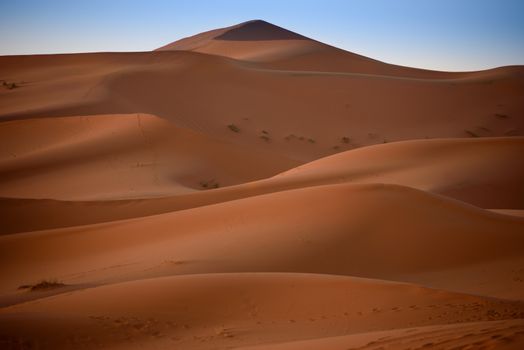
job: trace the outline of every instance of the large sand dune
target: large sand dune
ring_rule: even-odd
[[[524,176],[524,162],[520,156],[524,151],[524,139],[520,137],[507,138],[496,138],[419,140],[385,144],[348,151],[312,162],[265,179],[206,191],[194,191],[195,186],[205,189],[197,180],[215,179],[220,184],[224,179],[215,175],[223,169],[212,170],[213,177],[189,168],[193,163],[186,164],[182,169],[186,172],[194,171],[193,181],[177,182],[173,175],[180,163],[174,163],[169,166],[163,165],[159,156],[153,166],[145,167],[149,182],[158,187],[158,179],[165,179],[162,197],[143,197],[148,193],[139,186],[137,177],[143,168],[136,164],[144,161],[136,155],[131,160],[119,162],[120,166],[106,167],[104,162],[93,163],[91,158],[82,161],[84,167],[81,173],[69,164],[41,172],[33,169],[30,177],[5,177],[5,197],[0,200],[0,207],[11,218],[0,230],[2,234],[105,222],[176,211],[286,190],[341,183],[383,183],[407,186],[443,195],[488,209],[518,210],[524,207],[524,188],[521,180]],[[98,198],[90,192],[90,201],[70,200],[30,199],[41,196],[41,191],[47,191],[57,198],[65,189],[60,180],[67,176],[70,185],[69,190],[86,191],[86,186],[97,178],[101,178],[96,187],[117,188],[117,184],[122,185],[122,174],[126,174],[134,186],[133,190],[124,187],[120,196],[133,196],[138,198],[110,200],[107,193],[100,193]],[[236,158],[232,164],[227,163],[232,153],[223,152],[222,156],[227,157],[220,162],[242,172],[249,171],[243,158]],[[16,130],[23,129],[26,120],[13,124],[4,122],[4,126],[16,126]],[[187,150],[187,145],[180,150],[174,145],[163,153],[175,153]],[[70,158],[77,159],[83,154],[69,150]],[[220,154],[213,150],[214,165],[220,160]],[[200,154],[193,154],[210,162],[203,149]],[[98,155],[96,143],[91,142],[92,152]],[[11,162],[20,162],[7,153],[6,158]],[[142,135],[135,129],[135,136],[143,143]],[[132,116],[131,127],[136,128],[136,116]],[[39,177],[39,188],[35,188],[34,177]],[[104,116],[95,116],[102,126]],[[49,186],[54,182],[57,188],[50,192]],[[269,161],[269,158],[257,158],[257,162]],[[54,119],[34,120],[37,124]],[[26,193],[33,194],[26,198],[22,198]],[[9,194],[18,198],[7,198]],[[252,169],[259,169],[255,163]]]
[[[436,72],[392,65],[347,52],[262,21],[251,21],[182,39],[152,52],[13,56],[0,56],[0,127],[0,349],[38,348],[49,349],[233,349],[522,349],[524,341],[524,67],[516,66],[464,73]]]
[[[0,76],[19,83],[20,87],[12,90],[0,89],[0,118],[4,120],[37,117],[132,113],[149,113],[174,122],[178,125],[234,144],[273,151],[302,162],[361,146],[400,140],[449,137],[462,138],[524,135],[524,123],[522,117],[524,88],[522,67],[507,67],[485,72],[462,74],[458,73],[435,78],[415,78],[391,75],[377,70],[366,74],[341,71],[334,72],[269,68],[260,64],[189,51],[156,51],[147,53],[109,53],[18,57],[14,56],[0,57]],[[235,125],[240,132],[230,131],[228,125]],[[377,67],[390,67],[382,62]]]
[[[269,176],[298,163],[278,154],[268,151],[237,147],[185,129],[181,129],[166,121],[150,115],[124,115],[96,116],[36,119],[0,123],[0,135],[4,146],[0,153],[0,172],[4,181],[0,184],[0,196],[24,198],[48,198],[68,200],[138,198],[162,196],[191,192],[204,186],[227,186]]]
[[[0,311],[2,328],[13,334],[13,338],[31,336],[34,343],[48,341],[47,345],[56,347],[97,346],[101,344],[114,348],[139,348],[144,347],[165,348],[176,347],[201,349],[212,348],[229,348],[253,344],[283,342],[291,340],[322,338],[388,329],[393,324],[398,328],[409,328],[447,323],[456,324],[455,328],[472,329],[471,325],[463,322],[482,321],[489,330],[483,337],[490,339],[490,335],[522,332],[522,321],[492,322],[501,319],[515,319],[523,316],[524,308],[522,304],[422,288],[417,286],[344,277],[295,274],[219,274],[160,278],[96,288],[5,308]],[[49,342],[47,332],[57,333]],[[494,342],[503,342],[493,337]],[[41,325],[46,322],[45,330]]]
[[[481,276],[483,263],[505,261],[508,275],[503,282],[509,287],[514,285],[514,279],[523,273],[510,273],[523,263],[524,241],[522,230],[523,218],[496,214],[457,202],[405,187],[372,184],[368,185],[330,185],[282,192],[183,211],[144,218],[98,225],[4,236],[0,239],[4,264],[1,269],[5,275],[3,292],[14,291],[20,285],[29,284],[51,276],[71,284],[95,284],[161,275],[219,272],[308,272],[371,277],[412,279],[424,272],[469,268],[471,277],[481,277],[482,284],[468,286],[486,294],[493,289],[490,284],[501,276],[485,273]],[[524,297],[520,289],[506,288],[503,297]],[[437,281],[450,289],[461,288],[462,281]],[[7,271],[16,272],[8,276]]]

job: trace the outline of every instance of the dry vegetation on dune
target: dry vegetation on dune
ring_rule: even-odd
[[[2,80],[2,86],[6,89],[10,90],[20,87],[14,82],[8,82],[4,80]]]
[[[0,348],[13,349],[301,349],[524,349],[524,128],[524,67],[517,66],[462,73],[435,72],[391,65],[331,47],[263,21],[252,21],[186,38],[151,52],[15,56],[0,56],[0,120]]]
[[[25,284],[18,287],[18,289],[24,290],[25,289],[31,291],[40,291],[53,289],[60,288],[65,286],[66,285],[56,280],[50,279],[52,280],[41,280],[40,282],[30,285],[32,284]]]

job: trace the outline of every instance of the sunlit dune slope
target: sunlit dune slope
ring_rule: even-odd
[[[101,283],[170,274],[258,271],[263,272],[302,272],[351,275],[391,279],[401,276],[414,276],[426,272],[458,269],[501,260],[510,261],[513,269],[522,263],[524,240],[524,218],[492,213],[463,203],[409,188],[395,185],[351,185],[341,184],[286,191],[156,216],[98,225],[2,236],[0,242],[2,260],[3,292],[15,291],[17,286],[35,281],[50,275],[70,283]],[[491,288],[488,283],[498,276],[486,273],[480,277],[483,283],[473,286],[478,291],[489,291],[513,297],[523,297],[521,290]],[[441,287],[460,288],[461,281],[447,280]],[[507,286],[515,282],[508,274]],[[470,274],[472,278],[478,278],[478,271]]]
[[[229,58],[184,51],[157,51],[141,53],[113,53],[0,57],[0,75],[20,84],[16,89],[0,89],[0,118],[4,120],[37,117],[74,116],[102,114],[141,113],[153,114],[179,125],[224,141],[279,153],[287,157],[304,162],[342,151],[372,144],[412,139],[460,137],[464,138],[523,135],[524,129],[524,101],[523,67],[506,67],[490,71],[428,79],[384,76],[380,71],[370,73],[310,71],[288,69],[280,70]],[[229,129],[229,125],[233,125],[238,132]]]
[[[522,209],[524,167],[521,155],[524,145],[522,138],[483,138],[466,140],[451,139],[445,140],[424,140],[385,144],[349,151],[315,161],[266,179],[234,186],[208,190],[204,190],[158,198],[147,198],[115,201],[107,200],[75,201],[34,200],[29,199],[48,187],[39,187],[31,181],[34,177],[12,179],[4,184],[5,191],[9,190],[19,196],[23,193],[29,195],[28,199],[0,199],[0,208],[11,219],[0,228],[0,232],[9,233],[105,222],[181,210],[286,190],[329,184],[348,183],[387,183],[407,186],[447,196],[489,209]],[[91,175],[92,171],[100,168],[90,166],[91,172],[77,174],[78,178],[69,180],[77,191],[90,191],[89,186],[94,187],[96,177],[105,176],[106,186],[120,180],[114,178],[117,172],[108,168]],[[63,177],[70,170],[57,168],[53,172],[37,175],[58,185]],[[135,162],[122,165],[121,171],[127,170],[134,174],[136,167]],[[239,161],[230,165],[246,172],[243,162]],[[268,163],[257,162],[271,170],[269,163],[275,158],[255,158],[267,159]],[[173,191],[177,183],[165,184],[166,190]],[[170,172],[160,173],[156,176],[167,178]],[[173,168],[160,166],[156,169],[169,170]],[[25,182],[29,187],[16,186]],[[194,175],[195,180],[205,176]],[[172,167],[176,167],[179,163],[173,163]],[[251,170],[258,169],[256,164]],[[127,191],[128,196],[134,193]]]
[[[433,325],[442,335],[443,330],[437,326],[443,323],[458,323],[457,329],[476,329],[470,324],[459,324],[470,321],[482,321],[490,335],[511,332],[511,325],[522,331],[522,323],[518,321],[492,322],[485,321],[518,318],[524,311],[522,304],[422,288],[418,286],[346,277],[293,274],[265,274],[220,274],[159,278],[90,289],[22,304],[0,310],[0,334],[6,333],[30,339],[34,342],[47,342],[46,347],[86,346],[93,347],[100,345],[113,348],[187,348],[196,349],[221,348],[329,337],[386,329]],[[428,329],[424,328],[410,337],[419,336]]]

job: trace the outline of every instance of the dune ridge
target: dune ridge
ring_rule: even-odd
[[[177,189],[177,183],[166,183],[162,197],[156,198],[149,197],[129,199],[113,200],[106,195],[87,201],[77,200],[73,201],[21,198],[4,198],[0,200],[0,207],[13,218],[0,229],[3,234],[106,222],[182,210],[285,190],[340,183],[387,183],[407,186],[446,196],[488,209],[504,209],[517,210],[523,206],[524,190],[521,179],[524,175],[524,164],[519,156],[524,150],[523,138],[518,137],[507,138],[485,138],[457,140],[419,140],[373,146],[344,152],[294,168],[266,179],[211,190],[186,192],[192,188]],[[209,176],[195,179],[191,184],[202,189],[198,181],[213,178],[222,183],[222,178]],[[21,179],[12,182],[6,181],[4,187],[14,191],[18,188],[17,184]],[[127,166],[136,172],[135,161],[128,161]],[[58,172],[56,176],[59,180],[65,174]],[[43,188],[48,191],[48,184],[42,181]],[[80,178],[75,186],[83,186]],[[66,215],[52,215],[59,211]],[[163,152],[174,152],[173,147]],[[108,177],[113,176],[114,172],[108,172]],[[157,176],[164,177],[161,170]],[[22,187],[21,191],[27,191],[27,187]],[[240,163],[238,167],[244,167],[244,163]],[[55,196],[61,192],[54,190]],[[138,193],[145,191],[137,188]],[[166,197],[169,192],[174,194]],[[110,183],[106,188],[114,185]]]
[[[478,276],[484,263],[503,261],[513,270],[522,263],[523,218],[493,213],[436,195],[396,185],[365,184],[361,185],[339,184],[279,192],[187,210],[110,223],[4,236],[0,237],[3,258],[4,292],[15,290],[17,286],[44,278],[52,271],[58,279],[80,283],[107,283],[113,280],[140,278],[154,275],[223,272],[245,272],[254,271],[323,273],[406,280],[416,279],[421,274],[435,271],[469,269],[472,276]],[[489,282],[498,279],[497,275],[486,274],[481,277],[481,284],[469,286],[482,294],[490,292]],[[437,287],[462,288],[458,282],[437,280]],[[503,297],[522,298],[521,289],[505,290]],[[519,285],[515,279],[523,273],[504,276],[505,283]],[[9,276],[7,271],[13,271],[13,266],[17,266],[17,273]],[[469,249],[472,241],[477,241],[475,250]],[[295,208],[288,213],[284,208]],[[442,248],[448,253],[441,256]],[[39,246],[34,252],[33,245]]]

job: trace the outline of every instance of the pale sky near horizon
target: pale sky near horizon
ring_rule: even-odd
[[[261,19],[323,42],[388,63],[439,70],[475,70],[507,65],[524,64],[524,0],[170,0],[47,0],[22,0],[12,1],[0,0],[0,55],[109,51],[148,51],[184,37],[215,28],[227,26],[253,19]]]

